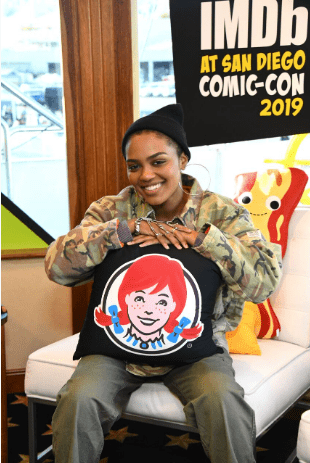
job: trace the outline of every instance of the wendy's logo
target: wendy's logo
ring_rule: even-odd
[[[200,336],[203,330],[203,326],[200,322],[201,308],[201,294],[195,278],[184,267],[181,262],[163,255],[152,254],[144,256],[123,265],[112,274],[104,289],[100,305],[94,309],[94,319],[96,324],[104,329],[111,341],[123,349],[139,355],[163,355],[176,351],[185,345],[189,340],[193,341]]]

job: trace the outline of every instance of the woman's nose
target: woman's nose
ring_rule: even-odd
[[[153,178],[154,177],[154,173],[151,167],[149,166],[147,166],[142,168],[140,179],[145,180],[149,180]]]
[[[154,312],[145,311],[145,313],[148,315],[150,315]]]

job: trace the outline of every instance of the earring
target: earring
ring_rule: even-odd
[[[186,168],[190,167],[196,165],[194,166],[199,166],[204,168],[208,173],[209,179],[208,187],[205,189],[208,190],[211,182],[211,176],[209,171],[204,165],[200,164],[193,163],[186,166]],[[185,194],[193,196],[200,196],[201,194],[202,193],[195,194],[189,193],[185,191],[182,187],[182,185],[181,180],[178,185],[180,185],[179,186]]]

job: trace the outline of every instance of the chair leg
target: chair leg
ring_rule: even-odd
[[[52,455],[52,446],[50,446],[43,451],[38,454],[37,437],[37,407],[38,403],[45,403],[54,406],[55,404],[48,401],[41,400],[37,401],[34,399],[28,398],[28,421],[29,443],[29,463],[40,463],[44,461],[49,455]]]
[[[297,458],[297,454],[296,447],[290,455],[285,462],[286,463],[298,463],[299,460]]]
[[[29,463],[36,463],[37,461],[37,434],[36,411],[36,404],[34,400],[29,398],[28,401],[28,421],[29,443]]]

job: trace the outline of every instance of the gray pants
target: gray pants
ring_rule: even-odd
[[[225,351],[223,355],[219,353],[193,364],[175,368],[161,378],[167,387],[180,398],[189,424],[198,427],[202,444],[206,454],[213,463],[255,463],[254,451],[256,434],[254,412],[244,400],[244,390],[235,382],[231,356]],[[98,355],[91,355],[81,359],[72,377],[59,393],[57,399],[58,404],[52,421],[53,435],[53,446],[56,463],[98,463],[104,445],[104,434],[108,432],[116,420],[120,418],[132,392],[139,388],[142,383],[149,380],[142,377],[137,377],[126,371],[125,362]]]

